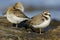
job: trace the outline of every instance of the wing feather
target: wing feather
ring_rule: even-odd
[[[43,21],[44,23],[44,20],[42,14],[37,14],[39,15],[35,15],[35,16],[31,18],[31,20],[32,18],[31,23],[35,25],[38,24],[38,25],[42,23]]]
[[[28,18],[22,11],[18,9],[14,9],[13,7],[9,7],[7,11],[8,12],[11,14],[13,14],[17,16],[17,17]]]

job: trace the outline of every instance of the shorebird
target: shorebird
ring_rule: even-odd
[[[50,12],[47,10],[44,11],[40,14],[36,15],[32,17],[29,23],[31,25],[35,28],[39,28],[40,30],[40,35],[41,33],[41,29],[46,27],[50,24],[51,18]]]
[[[23,13],[23,11],[21,10],[19,5],[17,5],[17,3],[15,4],[16,5],[8,8],[7,12],[6,12],[6,16],[8,21],[10,21],[11,23],[15,23],[16,24],[16,28],[18,23],[19,23],[25,20],[28,20],[29,18]],[[19,6],[19,7],[18,7]]]

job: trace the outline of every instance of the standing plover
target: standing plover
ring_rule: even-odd
[[[8,21],[12,22],[10,23],[15,23],[16,25],[17,28],[17,23],[19,23],[25,20],[28,20],[28,17],[25,15],[24,14],[22,11],[23,10],[18,9],[21,7],[12,6],[14,7],[9,7],[6,13],[6,14]]]
[[[36,15],[31,18],[30,25],[31,25],[35,28],[40,28],[40,35],[41,33],[41,28],[45,28],[46,27],[50,24],[51,18],[50,12],[47,10],[44,11],[40,14]]]

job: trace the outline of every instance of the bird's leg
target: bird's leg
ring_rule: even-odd
[[[40,35],[41,33],[41,27],[40,29]]]
[[[16,24],[16,29],[18,26],[18,24]]]

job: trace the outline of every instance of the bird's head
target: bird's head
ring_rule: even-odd
[[[43,15],[47,17],[50,17],[51,16],[49,10],[45,10],[44,12],[43,10]]]
[[[24,12],[24,8],[22,3],[21,2],[17,2],[14,6],[15,9],[18,9],[22,11],[23,12]]]

